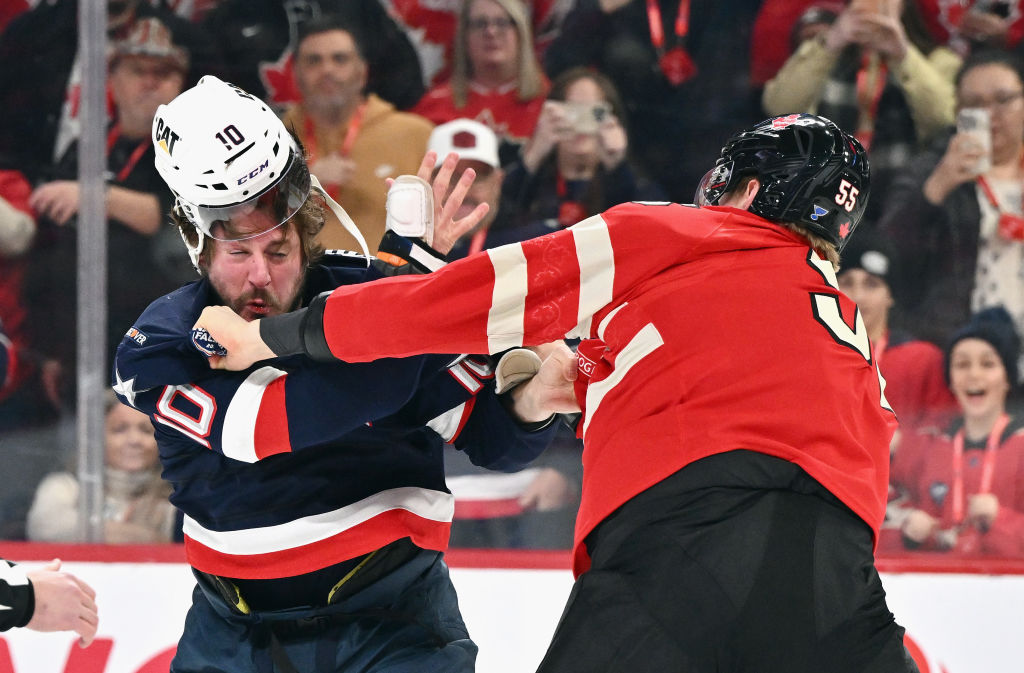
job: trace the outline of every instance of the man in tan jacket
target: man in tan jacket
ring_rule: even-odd
[[[333,17],[325,17],[304,24],[300,32],[294,60],[294,76],[302,98],[300,102],[286,110],[282,120],[299,137],[307,152],[310,171],[354,219],[373,253],[384,230],[387,187],[384,180],[403,174],[415,174],[423,156],[433,124],[419,116],[399,111],[376,95],[364,93],[368,74],[357,26],[348,25]],[[353,239],[328,212],[328,220],[318,241],[327,249],[361,249]]]

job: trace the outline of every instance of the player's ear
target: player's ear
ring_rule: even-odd
[[[748,210],[759,190],[761,185],[760,181],[756,177],[750,179],[747,183],[743,191],[738,195],[740,199],[740,203],[737,207],[744,210]]]
[[[750,207],[761,185],[760,181],[755,177],[751,177],[746,179],[719,200],[718,205],[734,207],[743,210],[749,210]]]

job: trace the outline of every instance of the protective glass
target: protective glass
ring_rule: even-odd
[[[308,197],[311,185],[310,176],[306,162],[292,153],[282,177],[264,192],[242,203],[221,207],[200,206],[185,204],[184,210],[191,221],[206,235],[216,240],[229,241],[247,240],[267,233],[281,226],[300,209]]]
[[[719,200],[724,193],[731,177],[732,169],[732,161],[718,163],[704,175],[698,185],[694,198],[694,204],[703,207],[717,204]]]

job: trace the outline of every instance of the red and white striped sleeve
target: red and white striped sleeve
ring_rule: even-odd
[[[683,206],[648,206],[628,203],[559,232],[481,252],[427,275],[395,277],[360,285],[339,287],[327,299],[323,315],[324,335],[333,357],[350,362],[428,353],[475,352],[495,353],[512,347],[543,344],[568,336],[590,337],[596,319],[618,305],[636,283],[681,261],[696,238],[680,234],[685,229],[673,225]]]

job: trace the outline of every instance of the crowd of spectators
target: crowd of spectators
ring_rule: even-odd
[[[893,446],[894,472],[886,549],[922,549],[1024,556],[1024,466],[1015,458],[1024,410],[1018,399],[1024,360],[1015,338],[1024,328],[1024,5],[1012,1],[865,0],[456,0],[108,0],[107,190],[109,272],[107,357],[147,303],[195,274],[167,218],[174,199],[154,171],[150,127],[156,109],[208,73],[258,95],[285,120],[304,146],[311,172],[352,216],[372,254],[383,230],[387,179],[415,172],[425,150],[458,151],[479,176],[465,207],[487,202],[492,210],[481,225],[457,243],[449,258],[548,233],[630,200],[687,201],[731,131],[768,116],[806,111],[832,118],[867,147],[874,175],[867,216],[844,255],[839,286],[856,301],[901,427]],[[30,454],[20,474],[23,491],[0,498],[0,536],[23,536],[30,501],[29,534],[68,539],[70,529],[44,535],[43,516],[72,490],[71,474],[44,475],[68,461],[75,380],[77,161],[81,67],[76,53],[78,0],[13,0],[0,9],[0,340],[0,444],[7,466]],[[569,430],[539,466],[490,487],[508,507],[461,506],[471,524],[453,529],[456,545],[568,546],[578,493],[580,444]],[[363,248],[338,222],[328,222],[318,240],[326,248]],[[969,379],[970,364],[1002,370],[1006,387]],[[452,488],[480,494],[479,479],[461,473]],[[527,514],[555,511],[561,516],[532,526]],[[992,423],[976,418],[984,396],[1002,397],[985,408]],[[981,139],[959,119],[984,119]],[[71,525],[73,511],[50,524]],[[159,538],[171,533],[162,517]],[[451,472],[462,470],[453,452]]]

